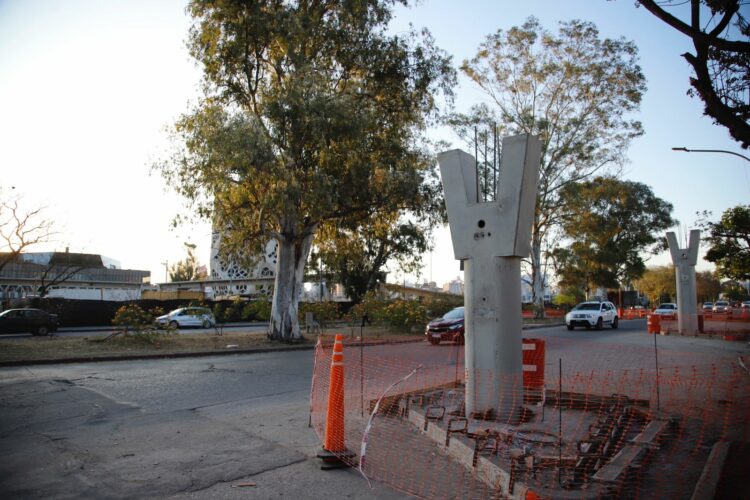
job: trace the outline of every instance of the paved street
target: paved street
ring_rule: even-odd
[[[7,369],[0,370],[0,450],[0,498],[132,498],[155,497],[198,498],[404,498],[379,484],[372,491],[355,471],[321,471],[314,457],[320,444],[312,430],[307,427],[312,351],[292,352],[172,360],[93,363]],[[254,487],[231,487],[242,482],[255,482]]]
[[[377,483],[372,491],[354,470],[323,472],[314,456],[320,445],[317,437],[308,426],[308,402],[313,359],[312,350],[181,359],[68,364],[0,369],[0,497],[9,498],[142,498],[359,498],[388,499],[405,497]],[[549,339],[548,366],[552,356],[596,360],[595,350],[622,355],[625,348],[639,354],[653,348],[653,337],[645,333],[645,321],[623,321],[619,330],[569,332],[562,326],[525,331],[525,336]],[[658,335],[660,355],[669,360],[669,352],[709,359],[715,356],[722,359],[750,353],[747,343]],[[365,347],[365,356],[380,356],[390,351],[412,362],[448,366],[455,358],[455,346],[423,343]],[[232,487],[251,482],[256,486]],[[582,353],[582,346],[592,346]]]

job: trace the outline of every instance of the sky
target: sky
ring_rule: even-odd
[[[210,226],[206,223],[172,228],[172,219],[188,209],[150,166],[169,152],[168,128],[200,95],[201,70],[188,54],[185,41],[191,22],[185,11],[186,1],[16,0],[0,0],[0,187],[4,196],[18,195],[26,208],[45,207],[45,215],[55,222],[56,239],[34,251],[65,250],[102,254],[120,261],[123,268],[150,270],[153,283],[165,280],[165,267],[185,258],[184,242],[196,244],[199,261],[208,263],[210,252]],[[424,0],[414,7],[397,9],[391,28],[395,33],[407,30],[410,23],[417,29],[428,28],[438,46],[452,55],[455,66],[473,56],[486,35],[522,24],[532,14],[549,30],[556,31],[558,22],[577,18],[595,23],[603,37],[629,39],[637,44],[648,89],[635,118],[641,121],[646,133],[632,143],[622,178],[650,185],[655,194],[674,205],[674,216],[682,223],[674,229],[683,234],[695,227],[696,211],[711,210],[715,218],[734,205],[750,203],[750,163],[729,154],[673,152],[672,146],[727,150],[750,156],[720,127],[702,114],[702,102],[687,96],[690,67],[680,54],[692,50],[691,42],[630,0],[464,0]],[[436,230],[435,250],[425,257],[421,279],[444,283],[460,275],[447,228]],[[487,98],[470,82],[462,77],[456,91],[456,110],[463,111]],[[667,253],[650,259],[648,265],[669,264]],[[698,270],[713,269],[700,254]],[[459,147],[456,137],[440,135]],[[405,279],[393,269],[391,280]]]

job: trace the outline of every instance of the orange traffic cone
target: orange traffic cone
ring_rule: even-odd
[[[333,348],[332,360],[330,370],[329,391],[324,442],[324,449],[330,452],[342,452],[345,450],[344,429],[344,393],[343,338],[341,334],[337,334]]]
[[[345,448],[344,416],[344,376],[343,353],[343,338],[342,334],[336,334],[330,370],[329,392],[323,450],[316,455],[323,461],[321,469],[325,470],[350,466],[352,460],[356,455]]]

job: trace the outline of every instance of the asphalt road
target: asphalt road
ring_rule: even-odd
[[[51,365],[0,369],[0,498],[230,498],[391,499],[407,497],[375,482],[372,490],[354,470],[320,471],[315,454],[320,448],[318,437],[307,427],[312,351],[289,351],[272,353],[192,358]],[[557,352],[592,359],[594,351],[620,353],[627,348],[637,351],[653,348],[653,336],[645,334],[645,321],[623,321],[619,330],[569,332],[562,326],[525,331],[525,336],[544,337]],[[660,352],[691,353],[704,357],[727,357],[750,352],[747,344],[683,337],[658,337]],[[367,348],[366,355],[383,355],[388,348],[402,359],[448,365],[455,357],[456,345],[433,346],[424,342]],[[581,345],[591,345],[591,350],[581,353]]]

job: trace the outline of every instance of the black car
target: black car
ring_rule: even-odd
[[[40,309],[25,308],[21,309],[10,309],[0,313],[0,334],[21,333],[31,333],[34,335],[47,335],[57,330],[58,326],[58,320],[57,315],[48,313]]]
[[[427,325],[425,333],[427,340],[434,345],[438,345],[442,341],[453,341],[462,344],[464,341],[464,307],[457,307],[448,312],[440,318],[433,320]]]

